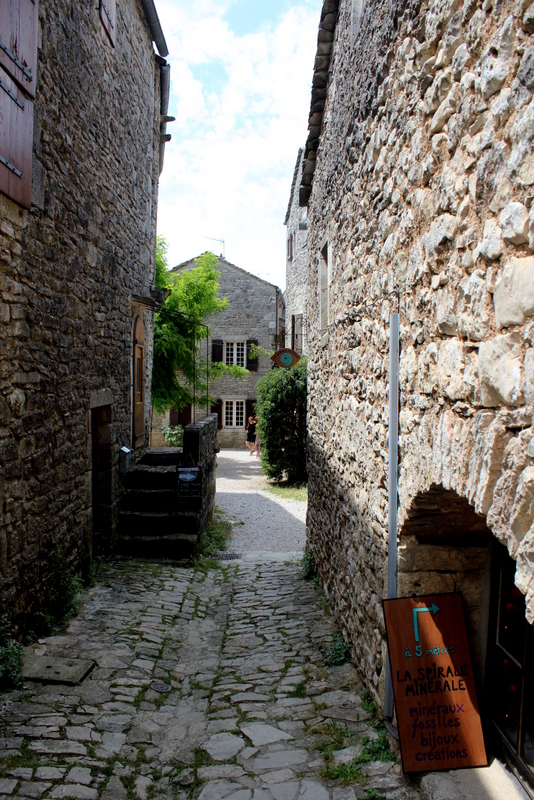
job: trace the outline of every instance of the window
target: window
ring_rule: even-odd
[[[295,234],[291,233],[287,240],[287,257],[290,262],[293,259],[294,251],[294,235]]]
[[[225,363],[227,366],[234,365],[245,367],[245,341],[239,341],[237,342],[225,342]]]
[[[224,404],[224,421],[225,427],[244,427],[245,409],[245,401],[241,400],[226,400]]]
[[[292,315],[292,341],[291,345],[292,349],[299,353],[303,353],[303,317],[302,313],[297,315]]]
[[[330,282],[329,247],[327,240],[321,248],[319,256],[319,274],[318,279],[320,319],[321,345],[326,345],[328,341],[329,309],[329,286]]]
[[[351,43],[353,45],[361,24],[361,20],[366,4],[365,0],[352,0],[351,9]]]

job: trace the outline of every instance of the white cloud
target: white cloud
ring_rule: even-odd
[[[168,240],[170,264],[179,263],[209,248],[219,253],[222,246],[205,237],[225,238],[227,259],[281,286],[285,285],[285,229],[283,225],[298,148],[306,141],[311,82],[321,0],[295,0],[293,6],[271,24],[264,24],[256,31],[239,36],[230,29],[224,15],[232,3],[221,0],[157,0],[158,13],[170,52],[171,76],[170,112],[178,120],[167,128],[174,138],[166,145],[165,164],[160,183],[158,230]]]

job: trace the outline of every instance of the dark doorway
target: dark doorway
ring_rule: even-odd
[[[111,425],[111,404],[91,409],[92,465],[92,507],[93,529],[93,556],[103,555],[109,551],[112,531],[112,453],[111,442],[112,438]]]
[[[486,705],[496,737],[508,759],[521,777],[530,783],[529,794],[534,798],[534,626],[527,622],[525,612],[525,598],[514,582],[516,564],[503,545],[494,541],[492,557],[492,599],[490,611],[490,633],[487,671],[490,677]]]
[[[133,448],[139,448],[145,444],[145,414],[144,407],[145,403],[144,380],[144,327],[142,319],[139,315],[136,320],[134,329],[133,352]]]

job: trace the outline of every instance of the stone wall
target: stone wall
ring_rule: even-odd
[[[301,347],[304,355],[307,351],[307,328],[308,272],[307,231],[299,229],[299,224],[306,221],[306,211],[299,206],[299,189],[302,173],[304,152],[299,148],[285,221],[286,229],[286,240],[292,239],[291,256],[286,251],[286,290],[284,294],[286,310],[286,326],[285,347],[291,347],[295,344]],[[302,336],[300,341],[294,342],[292,326],[292,319],[294,315],[302,315]]]
[[[516,583],[526,596],[528,620],[534,621],[534,443],[532,427],[534,396],[534,98],[534,7],[527,2],[393,2],[340,2],[336,26],[337,3],[325,0],[323,36],[330,30],[331,56],[317,60],[313,87],[328,86],[313,100],[301,198],[305,203],[310,191],[308,244],[310,257],[309,334],[309,540],[317,558],[322,579],[340,625],[353,642],[355,656],[366,681],[379,699],[383,687],[384,629],[381,601],[386,592],[388,324],[389,314],[399,308],[401,327],[401,384],[399,522],[401,549],[399,586],[403,593],[452,590],[467,583],[466,544],[474,545],[472,566],[478,570],[478,589],[469,609],[473,621],[482,618],[487,565],[477,543],[459,531],[463,561],[447,547],[417,562],[409,548],[414,534],[408,523],[415,504],[437,488],[441,493],[437,511],[447,519],[447,498],[466,499],[473,512],[464,525],[484,523],[517,561]],[[327,329],[321,324],[319,272],[329,276],[325,290],[329,314]]]
[[[76,570],[89,562],[92,543],[92,411],[109,405],[109,420],[102,423],[99,443],[102,447],[100,468],[108,477],[107,496],[99,501],[108,508],[110,525],[116,517],[118,493],[118,450],[132,441],[132,340],[135,317],[141,313],[145,324],[145,385],[150,386],[152,323],[150,291],[153,286],[159,143],[160,79],[147,22],[139,0],[117,3],[116,48],[112,47],[99,18],[98,4],[59,2],[39,4],[38,72],[34,119],[32,210],[28,211],[0,196],[0,531],[1,611],[19,622],[40,607],[49,553],[55,549]]]
[[[184,430],[184,441],[183,445],[184,465],[188,466],[186,460],[189,456],[194,463],[202,468],[203,482],[203,497],[202,508],[198,516],[198,530],[201,536],[206,530],[208,525],[212,520],[215,510],[216,480],[216,455],[218,451],[217,436],[217,416],[209,414],[199,419],[193,424],[187,425]]]

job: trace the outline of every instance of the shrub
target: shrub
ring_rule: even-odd
[[[301,563],[302,567],[301,575],[304,581],[309,581],[314,580],[317,576],[315,561],[313,551],[307,545],[304,550]]]
[[[273,369],[257,383],[257,399],[255,408],[260,420],[257,429],[261,446],[262,469],[269,478],[279,481],[286,476],[290,483],[303,483],[307,480],[306,461],[306,414],[307,392],[307,363],[304,357],[296,366],[288,369],[281,368]]]
[[[22,660],[23,646],[11,638],[11,627],[8,621],[4,619],[0,619],[0,689],[3,690],[13,688],[20,684],[20,674],[22,666]]]
[[[351,644],[345,641],[340,632],[335,632],[330,648],[328,663],[332,666],[336,666],[341,665],[351,660],[351,652],[352,648]]]
[[[53,626],[70,617],[77,609],[77,596],[81,590],[82,586],[81,580],[75,576],[70,567],[66,565],[64,560],[56,550],[50,558],[50,570],[45,578],[45,594],[43,604],[43,611],[38,614],[35,620],[35,633],[39,636],[48,634]]]
[[[161,430],[164,438],[167,445],[171,447],[179,447],[183,446],[183,428],[181,425],[173,426],[163,426]]]

